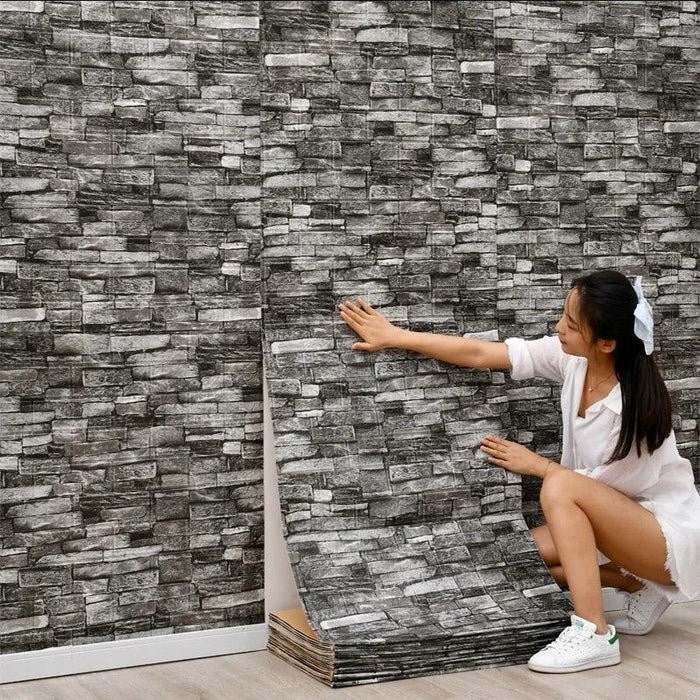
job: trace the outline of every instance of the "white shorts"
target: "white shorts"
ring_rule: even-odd
[[[643,578],[621,567],[622,572],[642,582],[649,588],[666,597],[671,601],[685,601],[689,599],[682,594],[677,585],[663,585]],[[654,514],[662,527],[666,544],[667,556],[666,568],[671,576],[672,580],[676,581],[677,569],[670,540],[667,534],[667,529],[655,511],[653,503],[643,500],[638,503]],[[599,565],[605,564],[611,561],[607,556],[603,554],[600,550],[596,549]]]

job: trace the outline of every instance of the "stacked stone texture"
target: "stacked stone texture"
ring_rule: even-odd
[[[657,356],[675,401],[674,423],[681,453],[697,465],[698,283],[697,271],[698,39],[695,4],[448,2],[314,3],[262,2],[264,72],[262,86],[264,335],[285,532],[295,576],[312,627],[341,654],[351,644],[447,638],[477,629],[485,636],[502,625],[525,626],[566,609],[526,530],[541,519],[535,480],[527,478],[523,520],[518,479],[489,469],[477,447],[482,434],[496,432],[558,459],[560,448],[559,388],[540,379],[516,383],[504,374],[447,366],[418,354],[391,349],[373,355],[349,349],[357,337],[338,316],[337,302],[362,295],[394,322],[414,330],[498,339],[553,334],[570,281],[587,269],[615,268],[631,277],[639,273],[655,309]],[[357,683],[379,678],[364,668],[353,676]],[[412,675],[409,663],[391,677]]]
[[[497,229],[499,296],[497,303],[500,337],[551,335],[561,312],[563,296],[583,270],[611,268],[630,276],[643,275],[642,288],[654,311],[655,356],[674,403],[673,425],[680,453],[690,460],[700,483],[700,451],[698,447],[698,412],[700,319],[698,181],[700,154],[700,38],[697,2],[640,2],[494,3],[499,164]],[[546,380],[510,383],[506,392],[519,441],[555,457],[560,447],[560,416],[552,408],[558,401],[558,386],[550,397]],[[529,523],[542,522],[537,506],[538,479],[525,478],[523,498]]]
[[[10,2],[0,3],[2,74],[0,89],[0,325],[0,652],[263,622],[261,344],[266,356],[284,526],[295,575],[310,621],[327,640],[440,636],[559,617],[566,606],[526,530],[541,519],[535,480],[520,479],[490,466],[478,451],[479,437],[494,431],[557,459],[560,453],[559,389],[540,379],[514,383],[506,373],[450,366],[414,353],[391,350],[372,355],[349,349],[357,337],[337,315],[337,302],[363,296],[399,325],[416,330],[498,339],[552,334],[569,282],[584,270],[607,267],[642,276],[655,314],[657,356],[673,398],[678,449],[698,470],[698,189],[700,43],[695,2],[489,2],[412,0],[363,2]]]
[[[325,4],[263,2],[262,165],[264,333],[284,528],[296,581],[311,625],[341,653],[357,642],[396,640],[409,660],[418,640],[432,639],[438,646],[453,636],[478,632],[488,647],[489,634],[549,623],[560,626],[569,613],[568,602],[542,562],[521,514],[520,477],[488,463],[478,449],[483,433],[511,433],[503,373],[468,370],[395,348],[373,355],[350,350],[352,334],[335,308],[338,300],[363,295],[393,321],[414,330],[497,339],[496,124],[493,15],[492,3],[384,3],[367,6],[344,2]],[[350,674],[364,682],[378,674],[361,666]],[[416,675],[420,665],[397,669],[392,677]],[[510,661],[519,654],[513,635]],[[468,656],[458,668],[476,662]]]
[[[0,90],[1,145],[0,316],[0,647],[1,653],[263,622],[263,535],[259,155],[259,16],[256,2],[7,2],[0,4],[2,75]]]

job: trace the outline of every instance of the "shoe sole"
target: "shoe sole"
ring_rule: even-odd
[[[564,673],[581,671],[595,668],[611,666],[621,663],[621,659],[619,655],[609,659],[592,661],[574,666],[560,667],[549,667],[536,664],[527,663],[528,669],[535,671],[549,673]]]
[[[616,632],[622,634],[640,636],[648,634],[653,628],[653,626],[647,629],[643,630],[625,630],[621,629],[616,626]]]

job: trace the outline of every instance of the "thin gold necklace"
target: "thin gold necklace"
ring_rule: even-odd
[[[592,392],[594,388],[595,388],[603,382],[611,377],[615,374],[614,370],[613,373],[612,373],[596,384],[592,387],[589,384],[589,389],[588,387],[589,392]]]

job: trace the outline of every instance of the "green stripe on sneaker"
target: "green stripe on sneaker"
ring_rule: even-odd
[[[617,641],[618,637],[617,633],[616,633],[608,640],[609,644],[613,644]]]

